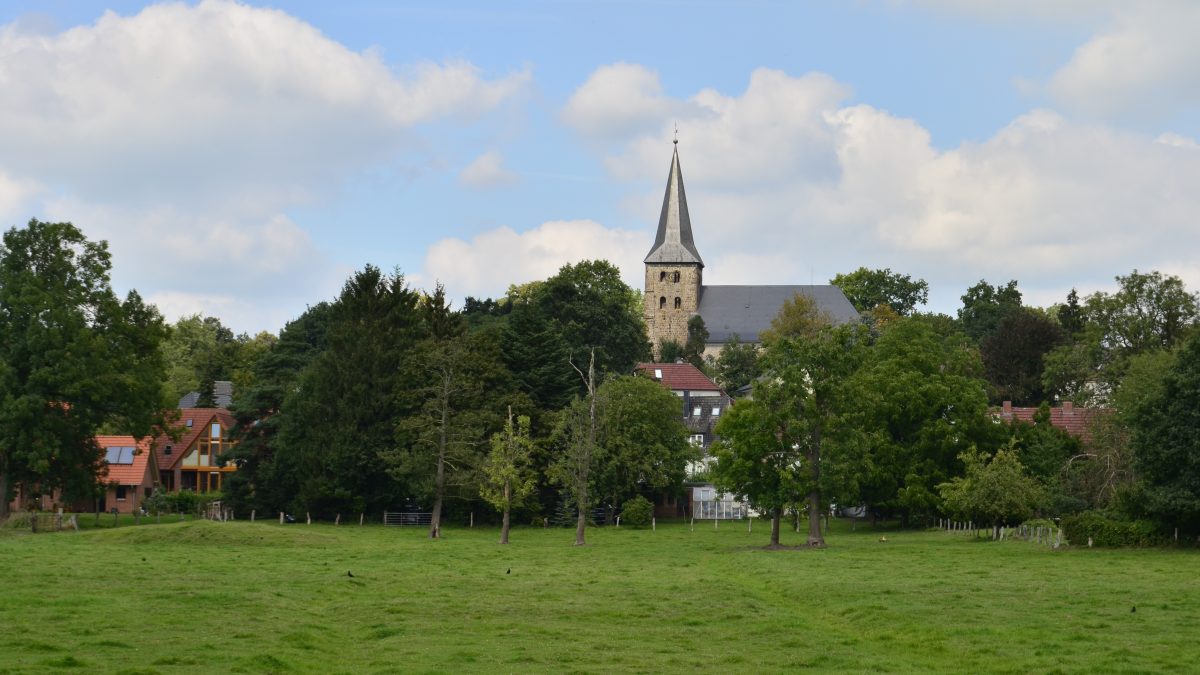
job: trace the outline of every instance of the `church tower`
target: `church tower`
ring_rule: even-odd
[[[687,338],[687,322],[697,311],[702,290],[702,272],[704,265],[694,243],[679,160],[676,140],[667,186],[654,245],[644,260],[645,270],[644,316],[655,355],[659,355],[661,343],[669,340],[684,344]]]

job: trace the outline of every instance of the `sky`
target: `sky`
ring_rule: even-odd
[[[634,1],[396,2],[86,2],[14,0],[0,4],[0,228],[19,227],[31,219],[74,222],[89,238],[109,241],[116,290],[136,289],[172,320],[195,313],[216,316],[238,332],[277,331],[311,304],[335,298],[345,278],[368,263],[401,271],[416,289],[442,282],[451,298],[502,296],[509,285],[549,277],[563,264],[596,257],[610,260],[636,289],[654,235],[676,132],[694,232],[709,284],[818,284],[861,266],[890,269],[930,282],[929,310],[954,314],[965,289],[982,279],[999,284],[1015,278],[1029,305],[1049,306],[1075,288],[1082,294],[1115,288],[1114,276],[1153,269],[1180,276],[1192,291],[1200,288],[1200,35],[1200,2],[1078,0]]]

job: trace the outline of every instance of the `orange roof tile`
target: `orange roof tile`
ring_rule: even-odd
[[[656,370],[662,373],[661,382],[670,389],[674,391],[721,391],[720,387],[694,365],[690,363],[639,363],[637,369],[653,379],[660,380],[656,376]]]
[[[111,447],[135,447],[132,464],[117,464],[111,465],[104,463],[100,473],[101,483],[114,483],[120,485],[142,485],[145,480],[147,467],[150,457],[150,438],[144,438],[139,442],[131,436],[102,435],[96,437],[96,441],[102,450]]]
[[[1106,414],[1110,411],[1104,408],[1077,408],[1068,402],[1061,407],[1050,407],[1050,423],[1055,427],[1062,429],[1072,435],[1086,442],[1090,440],[1091,434],[1091,422],[1097,415]],[[993,411],[1002,419],[1008,421],[1016,420],[1032,424],[1038,407],[1013,407],[1008,401],[1001,408]]]

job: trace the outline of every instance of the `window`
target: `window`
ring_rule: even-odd
[[[680,309],[681,307],[681,298],[679,297],[675,297],[674,302],[674,308],[676,309]]]
[[[702,413],[702,407],[697,405],[693,409],[692,416],[697,417],[701,415]]]
[[[663,283],[666,279],[667,274],[665,271],[661,271],[663,272],[660,272],[659,281]]]
[[[122,485],[118,485],[116,488],[116,497],[117,501],[126,501],[126,487]]]
[[[663,374],[661,369],[657,368],[655,369],[654,370],[654,375],[655,379],[661,380],[663,378]]]
[[[674,271],[672,277],[672,281],[676,283],[678,283],[679,282],[681,277],[680,272],[676,271]]]
[[[712,416],[717,417],[715,416],[719,416],[720,412],[720,407],[714,406],[712,409]]]
[[[172,453],[173,446],[171,445],[166,445],[164,449],[164,455],[169,457]]]
[[[190,429],[193,425],[193,420],[188,418],[185,422],[185,427]]]
[[[695,434],[690,436],[690,441],[693,446],[699,447],[703,447],[704,443],[704,434]]]
[[[666,298],[664,297],[660,297],[659,303],[659,307],[660,309],[664,309],[666,305]]]
[[[218,423],[213,423],[211,426],[211,430],[210,437],[216,439],[221,437],[221,425]]]

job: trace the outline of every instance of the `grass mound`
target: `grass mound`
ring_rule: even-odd
[[[224,546],[308,546],[319,545],[333,540],[331,534],[300,527],[265,527],[247,523],[198,520],[177,523],[149,526],[120,528],[96,533],[97,538],[112,543],[142,545],[178,544]]]

